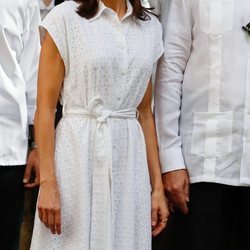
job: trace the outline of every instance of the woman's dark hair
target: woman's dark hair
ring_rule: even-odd
[[[99,0],[76,0],[76,2],[80,3],[80,5],[77,10],[77,13],[82,17],[89,19],[95,16],[98,10],[98,4]],[[140,20],[145,21],[150,19],[149,12],[151,9],[146,8],[141,5],[141,0],[129,0],[131,4],[133,7],[133,16]]]

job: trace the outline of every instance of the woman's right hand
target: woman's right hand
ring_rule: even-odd
[[[44,181],[40,186],[39,198],[38,203],[38,208],[39,216],[40,220],[44,223],[46,227],[50,229],[53,234],[61,234],[61,208],[60,193],[58,187],[58,185],[56,179],[55,179],[48,181]]]

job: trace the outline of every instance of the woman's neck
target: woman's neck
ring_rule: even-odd
[[[45,5],[46,7],[47,5],[47,7],[51,4],[52,0],[43,0],[43,1]]]
[[[117,14],[120,19],[125,15],[127,8],[126,4],[126,0],[102,0],[103,3],[109,8],[113,9]]]

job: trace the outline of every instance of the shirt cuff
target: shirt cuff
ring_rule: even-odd
[[[36,108],[36,106],[28,106],[28,124],[30,125],[34,124],[34,119]]]
[[[184,160],[181,148],[173,148],[159,152],[160,161],[161,165],[161,170],[162,174],[165,173],[177,170],[186,169]]]

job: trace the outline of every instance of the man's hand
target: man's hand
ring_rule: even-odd
[[[26,167],[23,180],[24,186],[27,188],[32,188],[38,186],[40,181],[39,172],[38,154],[37,150],[36,149],[32,149],[34,150],[31,150],[28,156]],[[31,182],[32,172],[36,173],[35,174],[35,178],[33,182]]]
[[[166,195],[168,199],[173,205],[173,206],[181,211],[185,214],[189,213],[188,212],[188,209],[187,202],[189,202],[189,178],[188,173],[186,169],[182,169],[163,174],[162,179],[163,177],[163,182]]]

